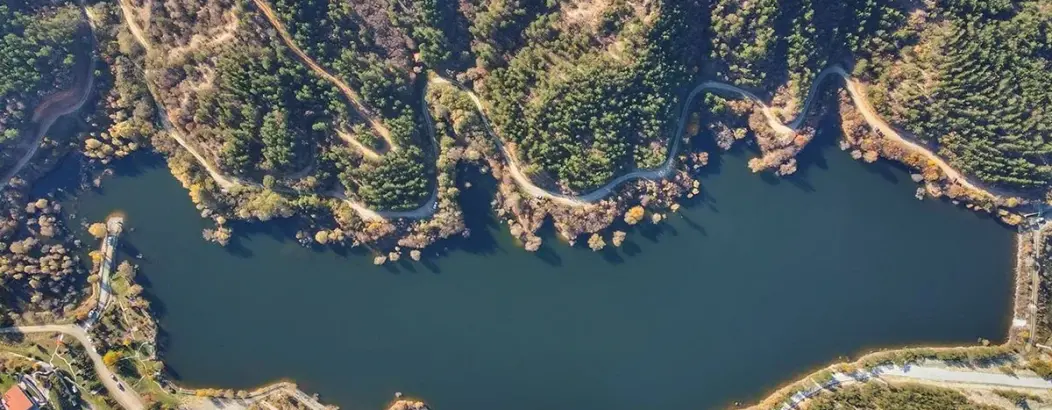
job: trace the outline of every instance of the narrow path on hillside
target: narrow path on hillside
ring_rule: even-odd
[[[119,4],[128,26],[129,30],[133,36],[149,54],[152,50],[150,43],[147,39],[145,34],[138,24],[134,23],[134,7],[126,0],[119,0]]]
[[[344,82],[330,73],[311,58],[296,44],[282,22],[277,18],[275,12],[265,0],[252,0],[275,29],[287,47],[314,71],[319,75],[336,86],[352,104],[356,110],[385,141],[391,151],[396,151],[400,148],[391,138],[390,132],[379,118],[368,109],[361,96]],[[349,143],[352,138],[349,134],[341,133],[340,137]],[[360,149],[369,150],[361,144],[356,144]]]
[[[56,93],[48,97],[35,109],[31,120],[35,125],[36,134],[31,140],[28,151],[17,161],[13,167],[0,177],[0,189],[5,188],[9,183],[30,161],[34,157],[47,133],[58,118],[79,110],[87,101],[94,86],[95,50],[96,40],[91,25],[91,21],[84,5],[80,4],[82,16],[89,25],[89,36],[92,44],[88,49],[89,60],[86,71],[71,89]]]

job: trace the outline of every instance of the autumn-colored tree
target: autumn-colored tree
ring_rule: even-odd
[[[748,166],[751,171],[755,173],[758,173],[766,169],[767,169],[767,165],[762,158],[753,158],[748,161]]]
[[[120,277],[130,278],[134,277],[135,272],[135,268],[132,264],[127,261],[122,261],[118,266],[116,272]]]
[[[122,357],[121,353],[115,350],[111,350],[104,354],[103,359],[104,364],[111,367],[115,365]]]
[[[314,238],[317,243],[325,245],[329,240],[329,236],[328,232],[324,230],[320,230],[315,234]]]
[[[107,233],[107,229],[105,223],[94,223],[88,227],[88,231],[91,235],[97,238],[101,239],[105,237]]]
[[[594,233],[588,240],[588,244],[590,248],[594,251],[598,251],[604,248],[606,244],[603,238],[598,233]]]
[[[615,231],[613,234],[612,240],[612,244],[616,247],[620,247],[624,241],[627,235],[625,232],[621,231]]]
[[[625,222],[630,225],[634,225],[641,221],[645,214],[644,207],[636,205],[638,206],[633,207],[627,211],[624,218]]]

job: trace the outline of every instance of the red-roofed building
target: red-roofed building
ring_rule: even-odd
[[[2,403],[6,410],[37,410],[37,404],[17,385],[11,387],[8,391],[3,394]]]

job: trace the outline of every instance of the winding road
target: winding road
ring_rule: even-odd
[[[430,83],[451,83],[467,93],[484,120],[487,130],[498,144],[507,160],[512,177],[522,189],[532,196],[546,198],[570,206],[583,206],[600,200],[611,194],[614,189],[623,183],[636,179],[656,180],[665,178],[671,173],[690,111],[691,104],[700,92],[717,91],[733,93],[750,100],[759,107],[768,124],[776,133],[788,136],[794,134],[803,124],[820,87],[829,76],[839,77],[846,83],[848,92],[857,108],[871,127],[880,131],[885,137],[903,144],[909,149],[915,151],[935,162],[949,178],[968,188],[993,195],[988,189],[973,182],[927,148],[913,141],[913,135],[908,138],[885,122],[874,110],[861,90],[861,86],[841,65],[832,65],[818,74],[813,82],[800,113],[789,124],[782,123],[765,102],[751,92],[730,84],[714,81],[706,81],[693,88],[684,101],[676,132],[670,137],[672,146],[665,161],[657,168],[636,170],[619,176],[603,186],[583,195],[573,196],[550,192],[533,184],[520,170],[515,155],[504,147],[485,114],[482,102],[472,91],[443,77],[435,76]]]
[[[74,325],[45,325],[41,326],[23,326],[4,328],[0,328],[0,334],[59,333],[73,337],[84,347],[87,354],[92,361],[97,375],[100,380],[118,403],[126,410],[140,410],[145,408],[141,398],[132,388],[124,387],[128,385],[119,381],[118,377],[106,367],[101,357],[96,350],[86,331],[81,327]]]
[[[84,75],[73,89],[62,91],[50,96],[35,109],[32,118],[32,122],[36,123],[37,134],[33,137],[29,150],[18,160],[14,166],[0,177],[0,189],[5,188],[9,183],[30,161],[34,157],[50,128],[59,117],[78,111],[87,102],[94,85],[94,71],[96,60],[94,51],[96,42],[93,29],[89,29],[91,42],[91,46],[88,50],[90,60]],[[91,21],[82,0],[79,4],[84,19],[91,25]]]
[[[522,171],[516,155],[504,145],[485,113],[484,104],[473,91],[454,81],[433,72],[426,86],[446,84],[456,87],[467,94],[480,114],[487,131],[499,147],[513,179],[523,192],[532,197],[545,198],[562,205],[572,207],[586,207],[605,198],[622,184],[636,179],[657,180],[668,177],[673,170],[692,103],[701,92],[719,92],[735,94],[756,104],[772,129],[779,134],[791,136],[802,126],[820,87],[827,78],[834,77],[842,79],[854,104],[870,127],[881,132],[884,136],[931,160],[951,179],[967,188],[993,196],[998,196],[955,169],[929,149],[915,141],[915,137],[893,128],[876,113],[862,90],[862,86],[841,65],[833,65],[820,72],[812,83],[800,113],[791,121],[783,123],[766,103],[753,93],[734,85],[711,80],[703,82],[693,88],[683,102],[675,133],[670,136],[671,146],[664,162],[656,168],[633,170],[614,179],[594,190],[580,195],[570,195],[549,191],[536,185]],[[289,48],[315,72],[338,87],[376,130],[384,129],[378,119],[371,116],[355,92],[346,84],[325,70],[298,47],[265,0],[253,0]],[[401,219],[420,219],[430,217],[436,209],[437,192],[433,191],[429,200],[418,208],[405,211],[378,211],[351,199],[341,191],[328,194],[344,201],[365,220]],[[171,124],[167,114],[163,114],[165,127],[177,142],[191,153],[221,187],[225,189],[238,185],[261,187],[260,183],[223,175],[189,144],[179,130]],[[133,20],[134,12],[125,4],[127,0],[121,0],[123,14],[135,38],[148,50],[152,49]],[[434,142],[434,131],[426,101],[422,100],[422,110],[425,114],[429,135]],[[161,113],[165,112],[158,100],[151,84],[150,88]],[[398,148],[391,143],[392,150]],[[340,136],[345,140],[350,136]]]

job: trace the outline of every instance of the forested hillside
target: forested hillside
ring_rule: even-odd
[[[631,168],[657,167],[667,156],[667,136],[665,132],[677,104],[676,87],[688,84],[693,66],[700,63],[703,33],[697,23],[703,19],[703,10],[697,2],[665,2],[659,7],[656,3],[619,1],[609,3],[565,2],[553,5],[540,1],[481,3],[472,17],[471,30],[480,67],[483,98],[492,103],[491,118],[506,140],[515,143],[518,156],[530,166],[528,173],[542,181],[553,179],[573,191],[595,188]]]
[[[398,32],[378,34],[376,38],[363,34],[369,23],[347,5],[275,3],[275,10],[299,47],[362,96],[366,105],[360,109],[335,83],[320,76],[291,51],[256,4],[249,2],[200,1],[168,1],[165,8],[154,8],[150,16],[157,21],[148,28],[149,45],[165,51],[150,54],[151,80],[159,85],[162,101],[174,123],[215,160],[222,172],[256,181],[274,179],[318,192],[345,191],[382,210],[416,208],[429,193],[431,167],[425,167],[431,148],[422,135],[417,111],[420,99],[413,83],[413,63],[404,38]],[[379,114],[380,128],[372,127],[366,118]],[[391,143],[384,142],[383,133],[390,131]],[[184,10],[204,10],[197,14],[187,14]]]
[[[941,0],[916,1],[840,0],[123,0],[94,3],[105,52],[108,119],[83,143],[87,156],[107,163],[149,143],[168,157],[170,166],[206,215],[224,215],[204,237],[221,242],[230,240],[226,217],[261,219],[307,214],[329,244],[351,232],[365,232],[356,242],[437,231],[425,221],[444,211],[451,222],[459,216],[450,177],[464,160],[481,164],[501,183],[494,205],[514,217],[522,240],[535,248],[539,239],[530,236],[550,215],[567,238],[609,226],[639,193],[642,207],[674,204],[674,193],[701,191],[691,172],[705,164],[708,152],[689,152],[688,136],[714,137],[724,149],[742,140],[759,151],[749,166],[756,172],[794,173],[797,155],[812,139],[817,116],[841,111],[851,132],[841,143],[857,157],[871,162],[883,156],[913,168],[934,197],[948,191],[988,211],[1021,203],[1013,196],[1040,198],[1051,180],[1048,107],[1052,100],[1050,0],[1007,1]],[[37,97],[68,85],[72,26],[60,24],[74,9],[24,5],[3,7],[9,68],[0,73],[5,97],[22,103],[8,104],[1,125],[16,130]],[[831,90],[845,90],[840,102]]]
[[[845,66],[873,86],[874,106],[967,172],[987,182],[1025,189],[1044,186],[1050,174],[1041,161],[1047,153],[1045,108],[1048,97],[1048,1],[973,3],[961,0],[909,3],[868,0],[714,1],[582,0],[436,0],[351,2],[342,0],[168,0],[128,3],[158,53],[150,61],[165,106],[198,145],[211,152],[220,169],[246,178],[315,175],[315,189],[341,189],[385,209],[408,209],[420,203],[427,193],[434,145],[424,123],[421,93],[429,70],[450,73],[477,91],[497,132],[532,180],[551,189],[575,192],[591,190],[630,170],[655,167],[665,161],[683,92],[702,79],[714,78],[749,89],[771,100],[785,120],[799,113],[818,72],[833,65]],[[978,105],[998,106],[997,111],[976,110]]]
[[[1047,1],[981,1],[943,0],[927,13],[918,16],[913,30],[918,40],[902,52],[899,60],[883,73],[873,90],[876,105],[902,127],[940,148],[939,153],[960,169],[989,183],[1007,187],[1046,189],[1052,178],[1052,170],[1047,161],[1052,149],[1052,26],[1052,5]]]
[[[906,40],[898,29],[904,25],[908,9],[895,2],[868,0],[796,0],[786,1],[764,0],[755,1],[715,0],[711,7],[711,61],[718,77],[745,87],[750,87],[770,93],[780,87],[788,87],[785,97],[800,100],[819,71],[830,64],[845,63],[858,59],[863,67],[868,65],[870,60],[884,60]]]
[[[0,107],[0,150],[21,134],[34,119],[33,113],[49,95],[72,87],[75,75],[74,68],[78,61],[86,61],[88,48],[87,30],[79,10],[71,4],[57,5],[53,2],[33,0],[16,0],[0,3]],[[0,170],[4,164],[0,162]]]
[[[12,171],[24,169],[22,160],[27,154],[36,152],[38,145],[47,145],[42,151],[47,151],[65,140],[58,138],[48,141],[38,138],[55,116],[77,107],[87,88],[92,48],[89,27],[81,11],[73,2],[34,0],[7,0],[0,3],[0,175],[11,175]],[[32,177],[32,172],[19,174],[17,179],[0,181],[0,306],[0,313],[11,311],[18,312],[26,305],[55,311],[72,306],[80,297],[86,274],[58,203],[44,199],[31,200],[25,190],[19,189]],[[8,317],[0,317],[0,322],[5,322]],[[68,152],[68,147],[57,151]]]

